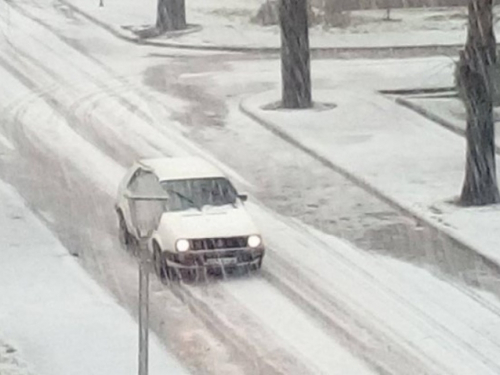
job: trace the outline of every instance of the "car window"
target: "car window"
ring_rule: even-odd
[[[200,209],[206,206],[221,206],[236,203],[237,195],[236,190],[228,180],[224,178],[206,178],[202,179],[194,179],[167,181],[162,182],[162,186],[169,194],[168,210],[179,211],[194,208]]]

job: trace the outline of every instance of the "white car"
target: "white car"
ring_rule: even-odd
[[[258,270],[261,266],[265,251],[260,233],[244,206],[247,196],[239,194],[225,175],[218,169],[202,159],[191,157],[187,158],[172,158],[148,159],[137,161],[127,173],[120,186],[116,206],[121,240],[126,246],[138,239],[138,223],[148,221],[153,228],[148,241],[148,248],[151,253],[156,272],[160,278],[171,278],[187,271],[191,275],[201,269],[214,269],[218,270],[245,266],[250,269]]]

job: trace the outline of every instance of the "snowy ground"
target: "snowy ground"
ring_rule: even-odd
[[[336,103],[337,107],[329,111],[317,111],[311,110],[292,115],[286,111],[271,111],[263,109],[265,105],[277,100],[279,93],[271,92],[258,95],[247,100],[244,105],[250,112],[268,121],[321,156],[329,159],[335,164],[359,177],[377,190],[394,199],[401,205],[434,221],[446,231],[463,240],[499,265],[500,261],[495,245],[500,239],[496,235],[499,231],[500,222],[495,219],[498,215],[498,207],[461,209],[452,203],[459,194],[464,175],[465,139],[437,125],[430,121],[378,94],[357,87],[350,89],[316,91],[316,101]],[[488,235],[477,236],[486,226]]]
[[[451,97],[419,96],[409,96],[407,97],[402,97],[399,99],[414,105],[422,110],[423,112],[447,122],[452,127],[462,134],[465,134],[466,122],[466,117],[465,108],[462,101],[457,96]],[[498,148],[500,145],[500,108],[495,108],[494,111],[496,144]]]
[[[97,286],[95,282],[87,275],[66,250],[28,209],[23,201],[10,186],[0,183],[1,208],[0,223],[0,283],[1,287],[0,300],[0,334],[8,339],[28,362],[34,373],[52,375],[65,374],[135,374],[137,367],[137,326],[129,314]],[[182,375],[188,373],[165,349],[153,335],[150,341],[150,373],[155,374],[169,373]],[[25,366],[15,358],[3,360],[9,352],[1,350],[0,355],[0,371],[1,375],[11,367],[14,375],[15,365],[19,362],[19,375]]]
[[[1,177],[9,181],[91,275],[131,312],[136,310],[136,262],[118,246],[112,204],[118,182],[126,166],[137,157],[196,154],[218,163],[244,189],[252,193],[250,208],[264,232],[270,251],[260,275],[191,286],[167,287],[153,279],[151,302],[151,326],[168,350],[192,373],[207,374],[497,374],[500,369],[497,353],[500,346],[500,304],[498,298],[427,269],[384,256],[384,241],[394,236],[389,232],[380,232],[389,238],[366,241],[363,248],[322,233],[340,229],[362,236],[382,223],[405,224],[400,234],[410,237],[418,231],[428,234],[427,228],[415,229],[415,223],[337,175],[323,165],[243,116],[237,108],[241,98],[279,86],[279,61],[263,61],[257,56],[203,54],[129,45],[115,39],[64,8],[51,6],[51,1],[42,1],[0,11],[1,30],[0,75],[6,87],[0,92],[1,122],[0,155]],[[314,82],[323,89],[336,89],[347,101],[354,85],[365,84],[359,113],[375,118],[388,115],[377,94],[367,89],[400,88],[416,85],[449,85],[453,64],[447,58],[346,62],[323,60],[314,62]],[[422,243],[415,237],[399,251],[408,252]],[[423,241],[424,250],[434,248],[434,241]],[[28,334],[21,329],[5,334],[9,336]],[[347,145],[359,144],[360,138],[350,139]],[[23,358],[31,362],[37,356],[27,355]]]
[[[345,28],[335,28],[325,29],[321,26],[315,26],[310,29],[311,47],[373,47],[435,45],[451,45],[464,43],[466,33],[466,8],[457,7],[449,9],[440,8],[434,9],[409,9],[393,10],[391,14],[394,22],[382,21],[386,14],[385,10],[357,11],[350,13],[351,25]],[[169,38],[168,42],[192,45],[218,45],[252,47],[278,47],[280,43],[278,26],[263,27],[249,22],[263,1],[259,0],[243,1],[193,0],[186,2],[188,23],[203,25],[203,31]],[[136,36],[129,29],[155,24],[156,0],[149,0],[139,3],[132,0],[104,0],[104,7],[98,7],[99,1],[77,0],[63,0],[76,6],[94,17],[111,25],[120,32],[132,37]]]
[[[12,347],[12,346],[0,341],[0,374],[5,375],[33,375],[34,373],[30,371],[26,363],[23,362],[19,355],[16,348]]]

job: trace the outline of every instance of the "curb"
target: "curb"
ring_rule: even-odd
[[[338,58],[347,57],[351,58],[356,57],[372,57],[377,53],[379,58],[388,57],[404,56],[447,55],[458,56],[458,51],[463,49],[463,44],[432,44],[434,45],[410,46],[348,47],[320,47],[310,48],[311,56],[317,58],[324,58],[333,56]],[[122,32],[119,27],[114,27],[72,4],[67,0],[58,0],[63,4],[89,21],[101,27],[120,39],[140,45],[146,45],[160,47],[193,50],[228,52],[250,52],[264,54],[280,54],[280,47],[252,47],[221,45],[202,45],[154,41],[131,37]],[[175,31],[170,35],[182,35],[192,33],[201,30],[203,26],[197,25],[199,28],[192,29],[185,31]]]
[[[304,145],[293,136],[262,116],[253,112],[254,111],[245,104],[249,97],[240,101],[239,108],[242,113],[293,146],[301,150],[310,156],[317,160],[330,169],[338,173],[356,185],[362,188],[393,208],[406,216],[412,217],[420,226],[425,225],[430,229],[443,236],[454,245],[461,248],[467,252],[480,257],[485,263],[488,266],[500,273],[500,261],[482,253],[459,235],[453,233],[443,225],[436,222],[410,207],[395,200],[361,177],[354,174],[348,170],[336,164],[309,147]]]
[[[186,29],[170,31],[163,34],[169,37],[176,37],[193,33],[201,31],[204,28],[200,25],[196,24],[187,24]],[[156,30],[156,27],[148,28],[136,31],[132,31],[131,26],[123,26],[120,28],[116,28],[117,30],[116,32],[121,34],[119,30],[124,29],[128,30],[133,34],[137,35],[137,37],[131,37],[132,39],[136,39],[139,41],[146,41],[151,38],[155,37],[154,35],[149,37],[143,37],[139,36],[140,31],[141,32],[147,33],[148,30]]]
[[[426,118],[438,124],[460,136],[465,137],[466,131],[452,122],[441,117],[435,114],[419,105],[412,102],[404,98],[398,97],[400,98],[396,98],[396,103],[412,110]],[[495,152],[500,155],[500,146],[495,144]]]
[[[426,118],[434,122],[435,122],[449,130],[461,136],[465,136],[465,131],[451,122],[438,116],[431,112],[416,104],[415,104],[404,98],[399,97],[395,99],[396,103],[414,111]]]
[[[168,45],[168,43],[153,42],[146,39],[142,39],[138,37],[131,37],[120,31],[120,28],[111,26],[95,17],[84,11],[78,7],[65,0],[59,0],[60,3],[66,6],[76,13],[80,15],[89,21],[101,27],[119,39],[141,45],[161,46],[172,47]],[[176,36],[188,34],[196,32],[202,29],[202,25],[188,25],[192,27],[185,30],[180,30],[171,32],[171,35]],[[191,48],[186,46],[185,48]]]
[[[424,88],[416,89],[399,89],[379,90],[378,92],[385,95],[420,95],[420,94],[424,95],[429,94],[427,95],[436,94],[442,94],[450,92],[455,92],[456,88],[451,86],[449,87]]]

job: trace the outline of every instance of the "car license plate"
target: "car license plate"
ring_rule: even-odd
[[[219,265],[225,266],[230,265],[234,265],[237,263],[237,259],[235,258],[214,258],[212,259],[208,259],[204,262],[208,265]]]

